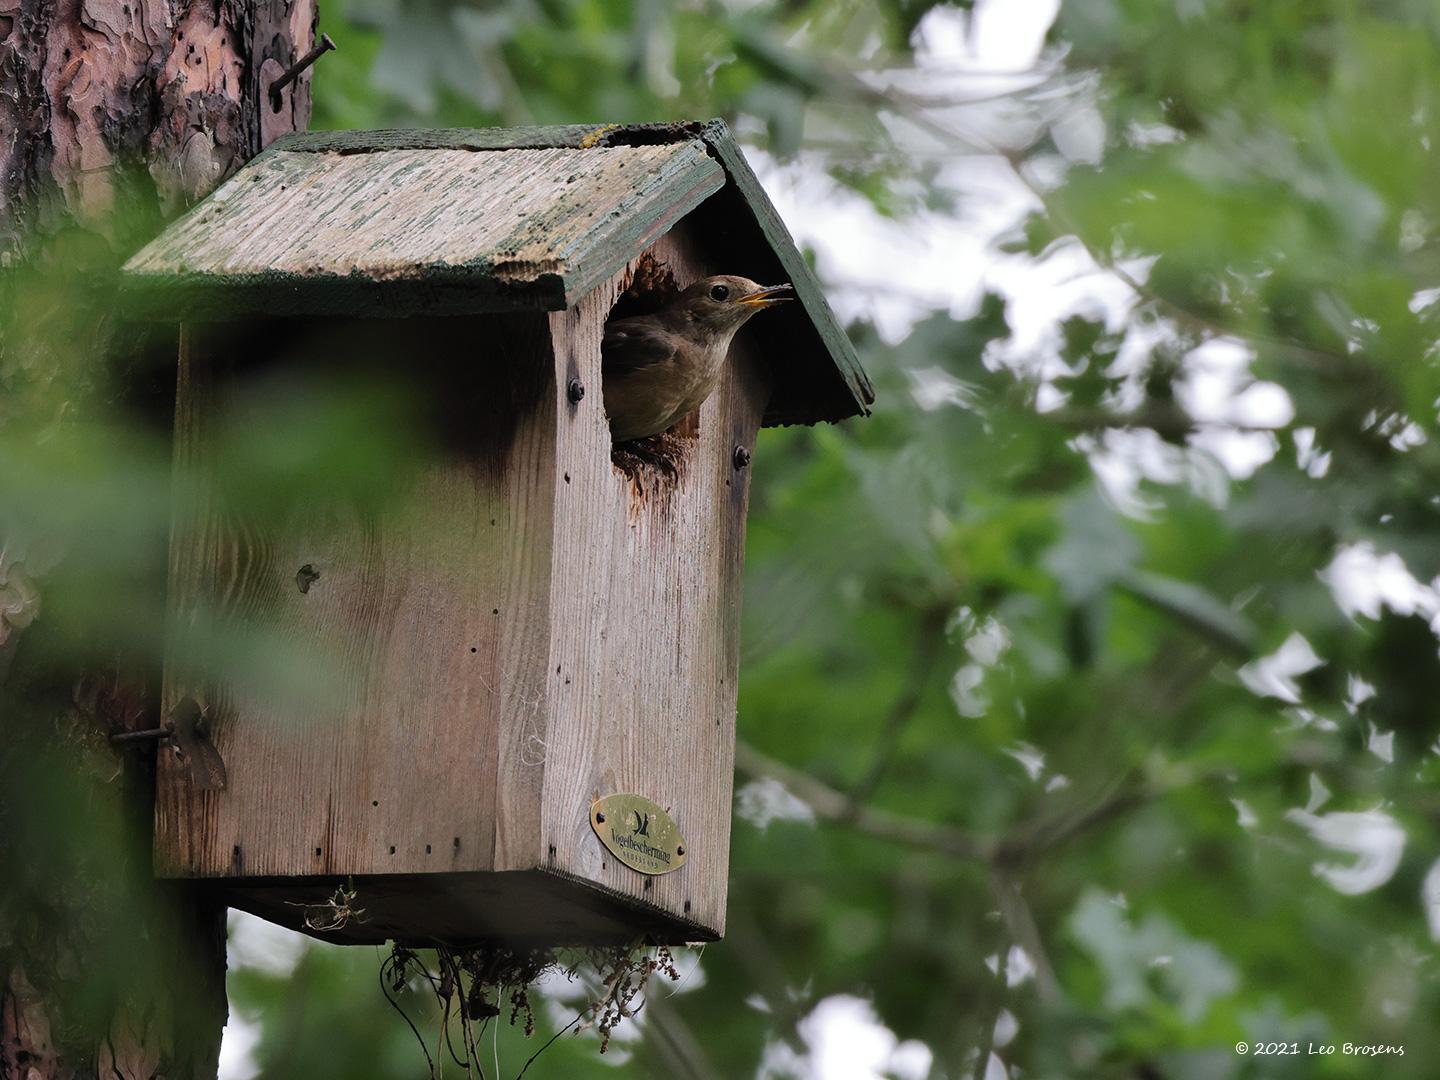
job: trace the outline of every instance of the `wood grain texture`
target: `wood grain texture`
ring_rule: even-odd
[[[177,416],[177,515],[170,575],[178,641],[166,669],[165,708],[193,696],[206,710],[231,781],[226,791],[197,792],[177,763],[162,753],[156,836],[157,868],[166,875],[222,878],[247,907],[276,918],[289,901],[351,875],[361,892],[382,885],[386,931],[413,940],[464,940],[535,933],[535,896],[568,897],[580,886],[605,915],[554,922],[553,932],[573,940],[614,940],[618,927],[672,941],[707,939],[723,932],[729,848],[741,567],[749,472],[734,466],[736,446],[753,447],[769,385],[748,333],[741,332],[721,386],[686,425],[675,469],[628,474],[612,464],[599,349],[606,316],[640,265],[638,258],[574,307],[553,315],[322,325],[323,337],[292,340],[292,364],[317,340],[365,342],[377,363],[425,365],[405,344],[448,330],[452,341],[490,342],[491,354],[436,361],[456,350],[432,349],[427,394],[459,398],[471,436],[444,441],[383,513],[309,495],[265,528],[224,497],[215,451],[219,418],[244,400],[249,350],[280,335],[186,332]],[[646,877],[610,858],[587,823],[593,798],[619,792],[637,792],[669,808],[687,842],[686,865],[661,877]],[[196,642],[242,640],[258,627],[304,682],[266,690],[230,674],[220,679]],[[683,285],[713,271],[684,222],[648,251]],[[523,891],[499,904],[492,896],[500,879]],[[566,393],[573,378],[589,388],[577,404]],[[295,580],[301,566],[318,576],[303,591]],[[337,940],[371,940],[379,924]],[[397,875],[416,875],[409,894]]]
[[[559,308],[575,302],[722,185],[725,176],[698,141],[664,146],[581,149],[521,149],[491,152],[466,149],[394,150],[360,154],[271,152],[226,184],[202,208],[171,226],[125,265],[131,280],[211,279],[237,286],[253,280],[357,279],[380,282],[456,280],[488,281],[508,294],[538,288]]]
[[[723,932],[729,846],[740,577],[749,472],[733,468],[735,446],[753,447],[768,388],[750,348],[754,339],[742,331],[719,389],[703,404],[673,481],[646,470],[638,485],[610,463],[602,394],[588,395],[560,430],[552,607],[556,613],[551,646],[552,713],[547,739],[542,816],[549,865]],[[594,797],[618,792],[639,793],[669,809],[686,840],[687,864],[657,879],[641,875],[611,859],[588,825],[587,809]],[[634,266],[571,310],[551,317],[558,365],[590,386],[600,386],[600,341],[609,308],[628,285]],[[687,229],[676,229],[652,250],[682,286],[721,268],[708,266]]]
[[[190,695],[204,707],[230,776],[227,791],[197,792],[170,755],[162,753],[156,846],[159,871],[187,876],[423,872],[489,869],[495,834],[493,777],[505,719],[533,705],[538,655],[531,639],[546,640],[551,500],[548,488],[555,424],[545,389],[554,372],[544,319],[513,316],[484,320],[447,320],[426,339],[401,322],[324,327],[319,339],[353,358],[366,341],[372,362],[409,365],[434,401],[463,413],[444,426],[472,425],[473,438],[441,443],[417,468],[400,495],[375,508],[312,491],[263,519],[226,504],[214,451],[221,420],[234,424],[247,387],[242,356],[255,341],[188,330],[181,355],[176,445],[177,506],[170,575],[176,642],[166,667],[165,710]],[[261,416],[239,415],[256,439],[276,438]],[[235,655],[262,646],[252,678]],[[302,566],[318,577],[303,592],[296,580]],[[451,336],[454,359],[434,338],[442,329]],[[315,344],[301,335],[292,346],[301,357]]]

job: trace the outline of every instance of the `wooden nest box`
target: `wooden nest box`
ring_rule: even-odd
[[[723,124],[639,127],[317,133],[283,137],[130,260],[125,270],[137,311],[180,323],[175,512],[169,585],[173,632],[161,707],[177,731],[159,753],[154,862],[161,876],[210,879],[226,903],[337,942],[569,944],[713,939],[723,934],[728,867],[741,573],[750,455],[760,425],[828,422],[866,412],[871,390],[813,277]],[[426,452],[382,508],[320,484],[252,519],[231,486],[255,483],[216,465],[219,444],[239,432],[272,437],[254,387],[293,369],[340,389],[379,370],[402,375],[435,427]],[[793,284],[799,301],[766,313],[738,335],[720,388],[662,441],[661,460],[613,460],[602,385],[601,331],[612,311],[641,309],[713,272]],[[194,641],[230,632],[282,655],[319,693],[287,694],[251,681],[242,665],[199,661]]]

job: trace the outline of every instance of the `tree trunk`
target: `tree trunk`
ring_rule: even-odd
[[[161,221],[196,201],[281,133],[306,127],[311,108],[308,73],[271,101],[268,86],[315,42],[316,0],[0,0],[0,468],[18,468],[2,451],[43,442],[97,416],[164,417],[167,390],[127,375],[135,346],[115,305],[114,270]],[[64,533],[7,514],[0,476],[0,1079],[214,1077],[225,1014],[224,911],[189,885],[156,882],[149,873],[153,751],[115,751],[107,735],[157,726],[157,650],[128,639],[123,611],[114,637],[77,643],[49,596],[67,577]],[[165,551],[157,545],[146,586],[163,589]]]

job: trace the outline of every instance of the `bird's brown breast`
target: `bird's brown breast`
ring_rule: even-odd
[[[623,441],[662,433],[703,402],[717,385],[733,335],[758,310],[786,301],[790,286],[762,286],[747,278],[717,274],[690,284],[678,297],[654,314],[608,320],[602,342],[604,397],[614,439]]]
[[[661,433],[671,427],[708,397],[718,380],[719,370],[701,362],[673,360],[605,378],[605,402],[613,438],[622,441]]]
[[[604,398],[613,438],[620,441],[651,436],[667,430],[707,398],[717,384],[729,342],[708,337],[695,342],[643,318],[620,320],[607,329],[604,348]]]

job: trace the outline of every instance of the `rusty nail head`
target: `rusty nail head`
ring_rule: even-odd
[[[751,460],[751,454],[748,448],[743,445],[736,445],[733,454],[733,465],[736,470],[744,469],[748,466]]]
[[[567,386],[567,396],[569,401],[573,404],[577,404],[582,400],[585,395],[585,388],[582,382],[578,379],[571,379]]]

